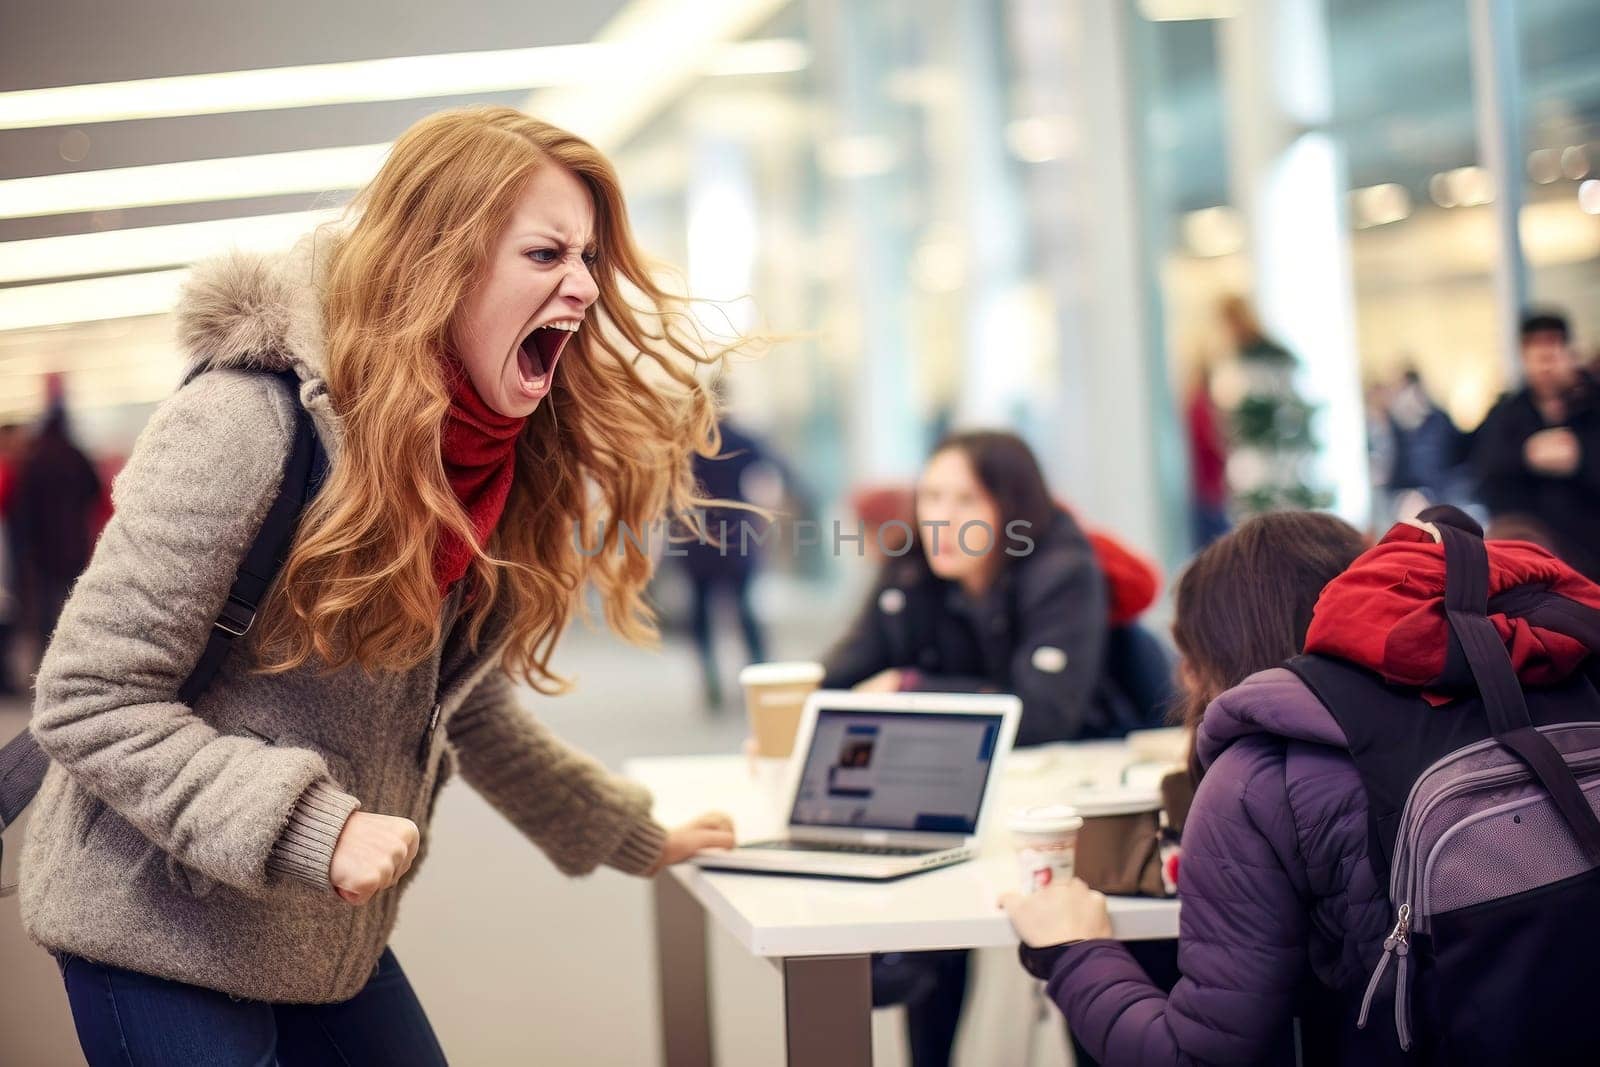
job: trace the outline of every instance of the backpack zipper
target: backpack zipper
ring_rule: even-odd
[[[1364,1029],[1367,1024],[1370,1008],[1382,978],[1392,958],[1398,955],[1403,961],[1409,952],[1408,936],[1411,907],[1407,902],[1400,906],[1396,924],[1383,942],[1383,952],[1370,980],[1364,995],[1357,1021],[1357,1029]],[[1403,1037],[1402,1047],[1408,1047],[1408,1042]],[[1397,970],[1397,988],[1400,974]]]

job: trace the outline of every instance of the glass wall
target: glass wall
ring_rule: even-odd
[[[650,247],[687,265],[687,287],[741,327],[760,326],[785,336],[753,374],[736,370],[730,380],[733,410],[803,466],[820,503],[842,514],[857,490],[910,481],[933,442],[953,427],[1010,427],[1030,440],[1063,498],[1145,549],[1165,553],[1163,507],[1180,510],[1181,483],[1158,490],[1160,441],[1177,442],[1169,419],[1152,420],[1150,398],[1165,389],[1165,372],[1146,375],[1134,233],[1136,200],[1120,175],[1129,163],[1126,115],[1085,89],[1105,74],[1120,78],[1119,4],[1096,3],[1099,20],[1033,0],[889,0],[873,4],[818,0],[788,7],[752,37],[795,46],[795,70],[700,80],[628,143],[618,157],[640,233]],[[1103,445],[1111,435],[1129,438],[1114,456]]]
[[[1369,386],[1390,382],[1408,369],[1416,369],[1430,392],[1461,426],[1475,426],[1505,383],[1492,278],[1496,250],[1492,179],[1480,160],[1474,114],[1467,3],[1462,0],[1419,0],[1404,4],[1361,0],[1329,4],[1329,35],[1334,83],[1335,129],[1347,153],[1353,273],[1362,376]]]
[[[1600,288],[1600,62],[1600,6],[1587,0],[1521,0],[1517,5],[1518,56],[1523,74],[1523,130],[1526,181],[1521,229],[1530,299],[1537,304],[1557,306],[1570,316],[1580,343],[1591,357],[1600,357],[1600,304],[1595,295]]]
[[[1470,431],[1516,375],[1496,297],[1495,273],[1501,267],[1524,280],[1527,302],[1566,310],[1583,345],[1600,356],[1600,313],[1592,296],[1600,279],[1600,133],[1600,7],[1582,0],[1541,0],[1505,5],[1499,0],[1285,0],[1281,3],[1126,0],[1136,17],[1130,44],[1141,98],[1140,137],[1147,156],[1139,185],[1150,257],[1149,280],[1160,299],[1168,364],[1180,395],[1191,400],[1205,370],[1229,365],[1234,343],[1216,304],[1223,293],[1245,294],[1284,341],[1314,308],[1274,309],[1270,290],[1284,279],[1350,311],[1323,318],[1323,329],[1348,330],[1349,345],[1300,350],[1296,385],[1316,409],[1313,437],[1322,461],[1304,468],[1343,502],[1361,471],[1353,453],[1364,433],[1349,417],[1356,387],[1367,395],[1377,478],[1383,469],[1383,405],[1406,370],[1418,372],[1423,387],[1463,431]],[[1474,9],[1508,12],[1515,33],[1511,62],[1500,65],[1517,130],[1486,130],[1474,50]],[[1522,197],[1515,242],[1500,236],[1495,179],[1480,142],[1509,133],[1520,143],[1516,171]],[[1322,136],[1327,168],[1300,184],[1277,215],[1267,185],[1290,186],[1291,144]],[[1312,239],[1299,259],[1273,246],[1273,232],[1298,229],[1319,214],[1339,220],[1334,240]],[[1211,391],[1226,430],[1241,388],[1212,376]],[[1355,360],[1357,373],[1324,375],[1328,361]],[[1357,519],[1362,509],[1341,505],[1340,512]]]

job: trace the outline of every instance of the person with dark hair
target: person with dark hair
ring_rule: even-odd
[[[1010,691],[1023,699],[1023,713],[1017,736],[1018,745],[1118,735],[1134,724],[1129,702],[1105,677],[1109,613],[1107,585],[1090,542],[1075,520],[1053,500],[1034,454],[1018,436],[1001,432],[978,431],[953,434],[936,446],[919,479],[915,494],[914,535],[885,563],[878,582],[850,629],[824,658],[824,687],[875,690]]]
[[[50,639],[74,583],[88,563],[93,547],[93,516],[102,493],[102,484],[95,466],[74,441],[59,384],[52,383],[50,407],[32,440],[27,444],[19,460],[9,515],[12,539],[16,549],[15,572],[18,576],[21,628],[33,642],[33,654],[40,654]]]
[[[1557,554],[1590,579],[1600,578],[1600,388],[1580,367],[1565,317],[1546,312],[1527,315],[1520,328],[1524,387],[1501,398],[1478,429],[1471,458],[1480,497],[1495,519],[1520,514],[1537,520],[1552,533],[1558,548]]]
[[[1237,357],[1216,369],[1219,381],[1216,395],[1229,397],[1223,413],[1227,422],[1229,510],[1234,519],[1266,511],[1317,506],[1329,497],[1321,485],[1305,480],[1316,445],[1312,431],[1315,408],[1302,394],[1296,382],[1299,361],[1294,353],[1267,332],[1250,301],[1240,294],[1229,294],[1218,302],[1217,311],[1221,326]]]
[[[736,609],[749,663],[765,660],[765,635],[752,603],[751,589],[760,560],[757,547],[766,533],[767,520],[755,513],[735,508],[721,507],[707,509],[703,518],[712,541],[689,537],[675,552],[691,587],[691,629],[701,667],[706,706],[715,710],[723,705],[721,678],[715,652],[715,614],[718,601],[730,600]],[[700,493],[708,498],[749,504],[750,494],[747,484],[753,472],[764,466],[776,467],[762,443],[724,417],[718,420],[722,451],[716,457],[694,456],[693,471]],[[750,538],[740,537],[746,526],[755,528]]]
[[[1179,654],[1180,696],[1172,717],[1186,728],[1190,741],[1190,773],[1197,785],[1203,774],[1193,756],[1194,741],[1207,706],[1219,695],[1257,673],[1299,654],[1322,588],[1368,547],[1367,538],[1344,522],[1326,513],[1290,511],[1262,515],[1244,524],[1223,544],[1198,554],[1181,576],[1174,594],[1173,639]]]
[[[15,499],[19,460],[26,443],[24,427],[18,423],[0,424],[0,696],[18,695],[21,691],[13,677],[15,638],[23,625],[15,538],[13,504]]]
[[[1368,976],[1361,968],[1388,928],[1387,901],[1364,860],[1367,837],[1363,795],[1354,765],[1328,732],[1313,696],[1270,669],[1301,652],[1322,589],[1367,549],[1365,537],[1333,515],[1279,511],[1252,518],[1199,554],[1179,581],[1174,634],[1181,658],[1182,716],[1191,733],[1191,774],[1200,784],[1185,823],[1179,889],[1183,898],[1176,983],[1169,994],[1149,978],[1126,945],[1111,939],[1104,897],[1074,878],[1024,898],[1010,893],[1002,901],[1022,941],[1021,958],[1068,1018],[1069,1031],[1101,1062],[1109,1064],[1295,1062],[1291,1018],[1301,1015],[1306,1046],[1342,1021],[1327,1018],[1331,996],[1299,998],[1307,964],[1324,985],[1342,989]]]
[[[1402,496],[1409,493],[1421,493],[1430,504],[1443,503],[1450,486],[1453,472],[1460,462],[1461,434],[1448,414],[1434,400],[1415,368],[1407,368],[1384,408],[1393,455],[1386,483],[1390,501],[1389,513],[1382,517],[1385,525],[1394,519]]]
[[[825,657],[824,687],[870,690],[1002,691],[1019,695],[1024,706],[1016,740],[1019,745],[1117,735],[1141,723],[1133,702],[1108,676],[1110,609],[1106,579],[1089,538],[1052,497],[1035,456],[1024,441],[1010,433],[978,431],[953,434],[937,445],[917,482],[911,536],[884,548],[889,557],[872,593],[849,631]],[[905,1004],[913,1067],[937,1067],[949,1063],[965,995],[970,954],[956,951],[887,955],[874,960],[874,1005]],[[1157,674],[1167,672],[1158,648]]]
[[[1226,439],[1211,393],[1211,375],[1208,368],[1200,368],[1188,387],[1184,405],[1184,414],[1189,444],[1191,500],[1190,505],[1191,537],[1195,548],[1203,548],[1227,532],[1230,527],[1227,511],[1228,491],[1226,475],[1227,457]]]

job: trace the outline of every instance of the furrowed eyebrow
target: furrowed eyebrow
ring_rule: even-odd
[[[536,240],[543,240],[552,242],[566,248],[581,247],[586,250],[593,250],[597,248],[597,240],[592,236],[581,244],[573,241],[564,234],[554,231],[542,230],[540,231],[531,231],[518,237],[516,243],[523,243]]]

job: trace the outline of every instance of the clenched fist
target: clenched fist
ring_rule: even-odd
[[[408,870],[417,853],[420,837],[419,828],[410,819],[356,811],[347,820],[335,847],[330,866],[330,881],[341,898],[352,905],[365,905],[377,892],[393,887]]]

